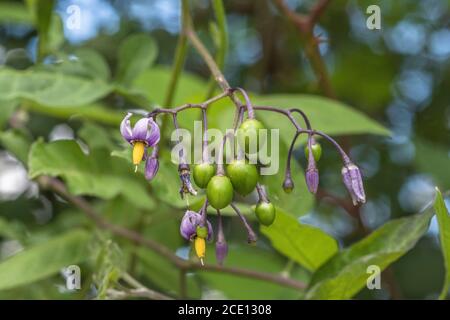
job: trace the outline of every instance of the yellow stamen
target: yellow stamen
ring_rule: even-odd
[[[136,141],[133,145],[133,164],[136,165],[136,168],[142,160],[144,155],[145,148],[145,144],[144,143],[140,141]]]
[[[205,257],[206,245],[205,240],[204,238],[196,237],[194,241],[194,245],[197,256],[200,260],[203,266],[203,258]]]

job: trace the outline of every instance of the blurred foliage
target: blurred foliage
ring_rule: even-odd
[[[284,118],[257,111],[257,115],[268,128],[280,128],[280,173],[262,179],[278,211],[274,225],[260,228],[260,238],[256,247],[249,247],[239,219],[229,207],[223,210],[225,233],[231,247],[225,265],[284,275],[309,285],[303,292],[268,282],[209,271],[189,272],[186,284],[188,298],[275,299],[378,299],[393,298],[387,289],[396,283],[403,298],[444,298],[449,294],[449,218],[448,211],[450,123],[450,58],[449,0],[355,1],[332,1],[314,32],[325,40],[319,46],[339,101],[323,97],[297,32],[271,1],[225,1],[226,20],[220,14],[222,1],[190,1],[196,31],[220,63],[224,59],[224,73],[231,84],[249,90],[254,104],[303,109],[314,127],[338,138],[364,172],[368,203],[361,207],[359,221],[332,202],[318,201],[308,192],[304,180],[303,139],[297,143],[292,166],[295,191],[286,195],[281,188],[287,151],[294,133]],[[109,222],[132,229],[165,246],[182,258],[191,258],[190,246],[179,234],[179,223],[186,206],[198,211],[204,200],[204,194],[181,201],[178,193],[179,181],[176,165],[170,161],[170,144],[163,140],[158,176],[150,183],[145,182],[142,165],[133,175],[129,147],[121,138],[117,127],[128,110],[148,111],[166,101],[179,29],[179,1],[91,1],[87,8],[92,20],[77,31],[67,27],[67,6],[78,1],[0,1],[0,223],[0,298],[62,299],[107,298],[109,288],[123,288],[123,274],[130,274],[148,287],[175,297],[182,296],[180,271],[164,257],[98,229],[83,213],[52,193],[41,189],[31,180],[43,174],[63,179],[72,194],[84,196]],[[173,99],[174,105],[204,101],[210,91],[209,70],[194,50],[190,50]],[[339,196],[347,196],[341,183],[341,164],[332,147],[323,143],[323,156],[318,164],[321,175],[321,188]],[[224,130],[233,122],[234,106],[225,100],[214,103],[208,111],[209,126]],[[367,266],[375,264],[383,270],[389,267],[396,278],[380,290],[366,290]],[[66,291],[62,269],[77,263],[82,269],[82,290]],[[368,30],[365,25],[365,7],[376,2],[382,9],[382,30]],[[238,198],[238,206],[257,230],[252,208],[257,197]],[[200,120],[199,110],[188,110],[179,117],[180,126],[192,130],[194,120]],[[288,1],[294,10],[307,12],[314,0]],[[415,215],[435,198],[435,185],[444,191],[436,193],[435,207]],[[213,244],[208,245],[206,263],[215,263]],[[215,211],[211,210],[210,219],[216,225]],[[107,18],[95,13],[104,10]]]

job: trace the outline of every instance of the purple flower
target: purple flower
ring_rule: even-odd
[[[342,170],[343,181],[345,185],[351,196],[354,205],[357,205],[359,203],[365,203],[366,199],[362,179],[361,174],[359,168],[355,165],[350,162],[345,164]]]
[[[160,131],[158,126],[156,122],[151,118],[143,118],[137,121],[133,128],[131,127],[130,120],[132,113],[128,113],[122,121],[120,127],[120,131],[124,139],[133,146],[133,164],[136,165],[136,171],[137,169],[137,165],[144,159],[146,159],[146,152],[149,147],[153,147],[157,145],[160,139]]]
[[[202,215],[198,213],[193,211],[187,210],[185,214],[182,219],[180,226],[180,232],[183,237],[187,240],[192,240],[196,237],[197,233],[197,227],[202,225]],[[211,225],[209,221],[206,221],[208,232],[207,240],[210,241],[213,235],[213,230]]]
[[[140,141],[145,143],[147,147],[153,147],[159,142],[160,138],[160,132],[159,127],[156,123],[152,118],[143,118],[137,121],[133,128],[131,128],[130,119],[133,114],[129,112],[122,121],[120,127],[120,131],[124,139],[132,145],[136,142]]]

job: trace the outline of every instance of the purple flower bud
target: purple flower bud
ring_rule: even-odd
[[[158,158],[154,157],[153,156],[153,155],[147,159],[145,167],[145,178],[150,181],[151,180],[155,177],[158,171],[159,167],[159,163]]]
[[[343,181],[345,185],[351,196],[353,203],[355,206],[359,203],[365,203],[366,199],[362,179],[361,174],[359,168],[355,165],[350,162],[345,164],[342,170]]]
[[[182,219],[180,226],[180,232],[183,237],[187,240],[192,240],[196,236],[197,230],[197,226],[201,225],[202,221],[202,216],[198,213],[193,211],[187,210],[185,214]],[[209,221],[207,221],[208,235],[207,240],[210,241],[213,235],[213,230],[211,225]]]
[[[223,265],[223,263],[228,253],[228,246],[226,242],[224,241],[219,241],[219,239],[216,243],[216,258],[219,265]]]
[[[308,144],[307,146],[309,151],[308,154],[308,164],[305,177],[306,179],[306,183],[309,191],[314,194],[317,192],[319,183],[319,175],[315,160],[314,155],[312,151],[312,144],[316,142],[315,141],[311,135],[308,140]]]
[[[153,147],[159,142],[160,138],[160,131],[159,127],[155,121],[151,118],[143,118],[137,121],[133,129],[131,126],[130,119],[133,113],[128,113],[121,122],[120,129],[121,134],[125,140],[131,144],[138,141],[145,143],[147,147]]]
[[[317,168],[309,168],[309,166],[306,172],[306,183],[309,191],[314,194],[317,192],[319,183],[319,174]]]

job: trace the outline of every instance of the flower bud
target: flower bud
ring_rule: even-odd
[[[282,186],[284,191],[287,193],[291,193],[292,192],[294,188],[294,184],[292,179],[291,179],[290,175],[286,175]]]
[[[350,162],[345,164],[342,170],[343,181],[350,195],[355,206],[359,203],[365,203],[366,199],[362,179],[361,174],[359,168],[355,165]]]
[[[155,177],[159,169],[159,161],[157,157],[157,146],[153,151],[151,156],[146,160],[145,171],[145,178],[150,181],[151,180]]]

